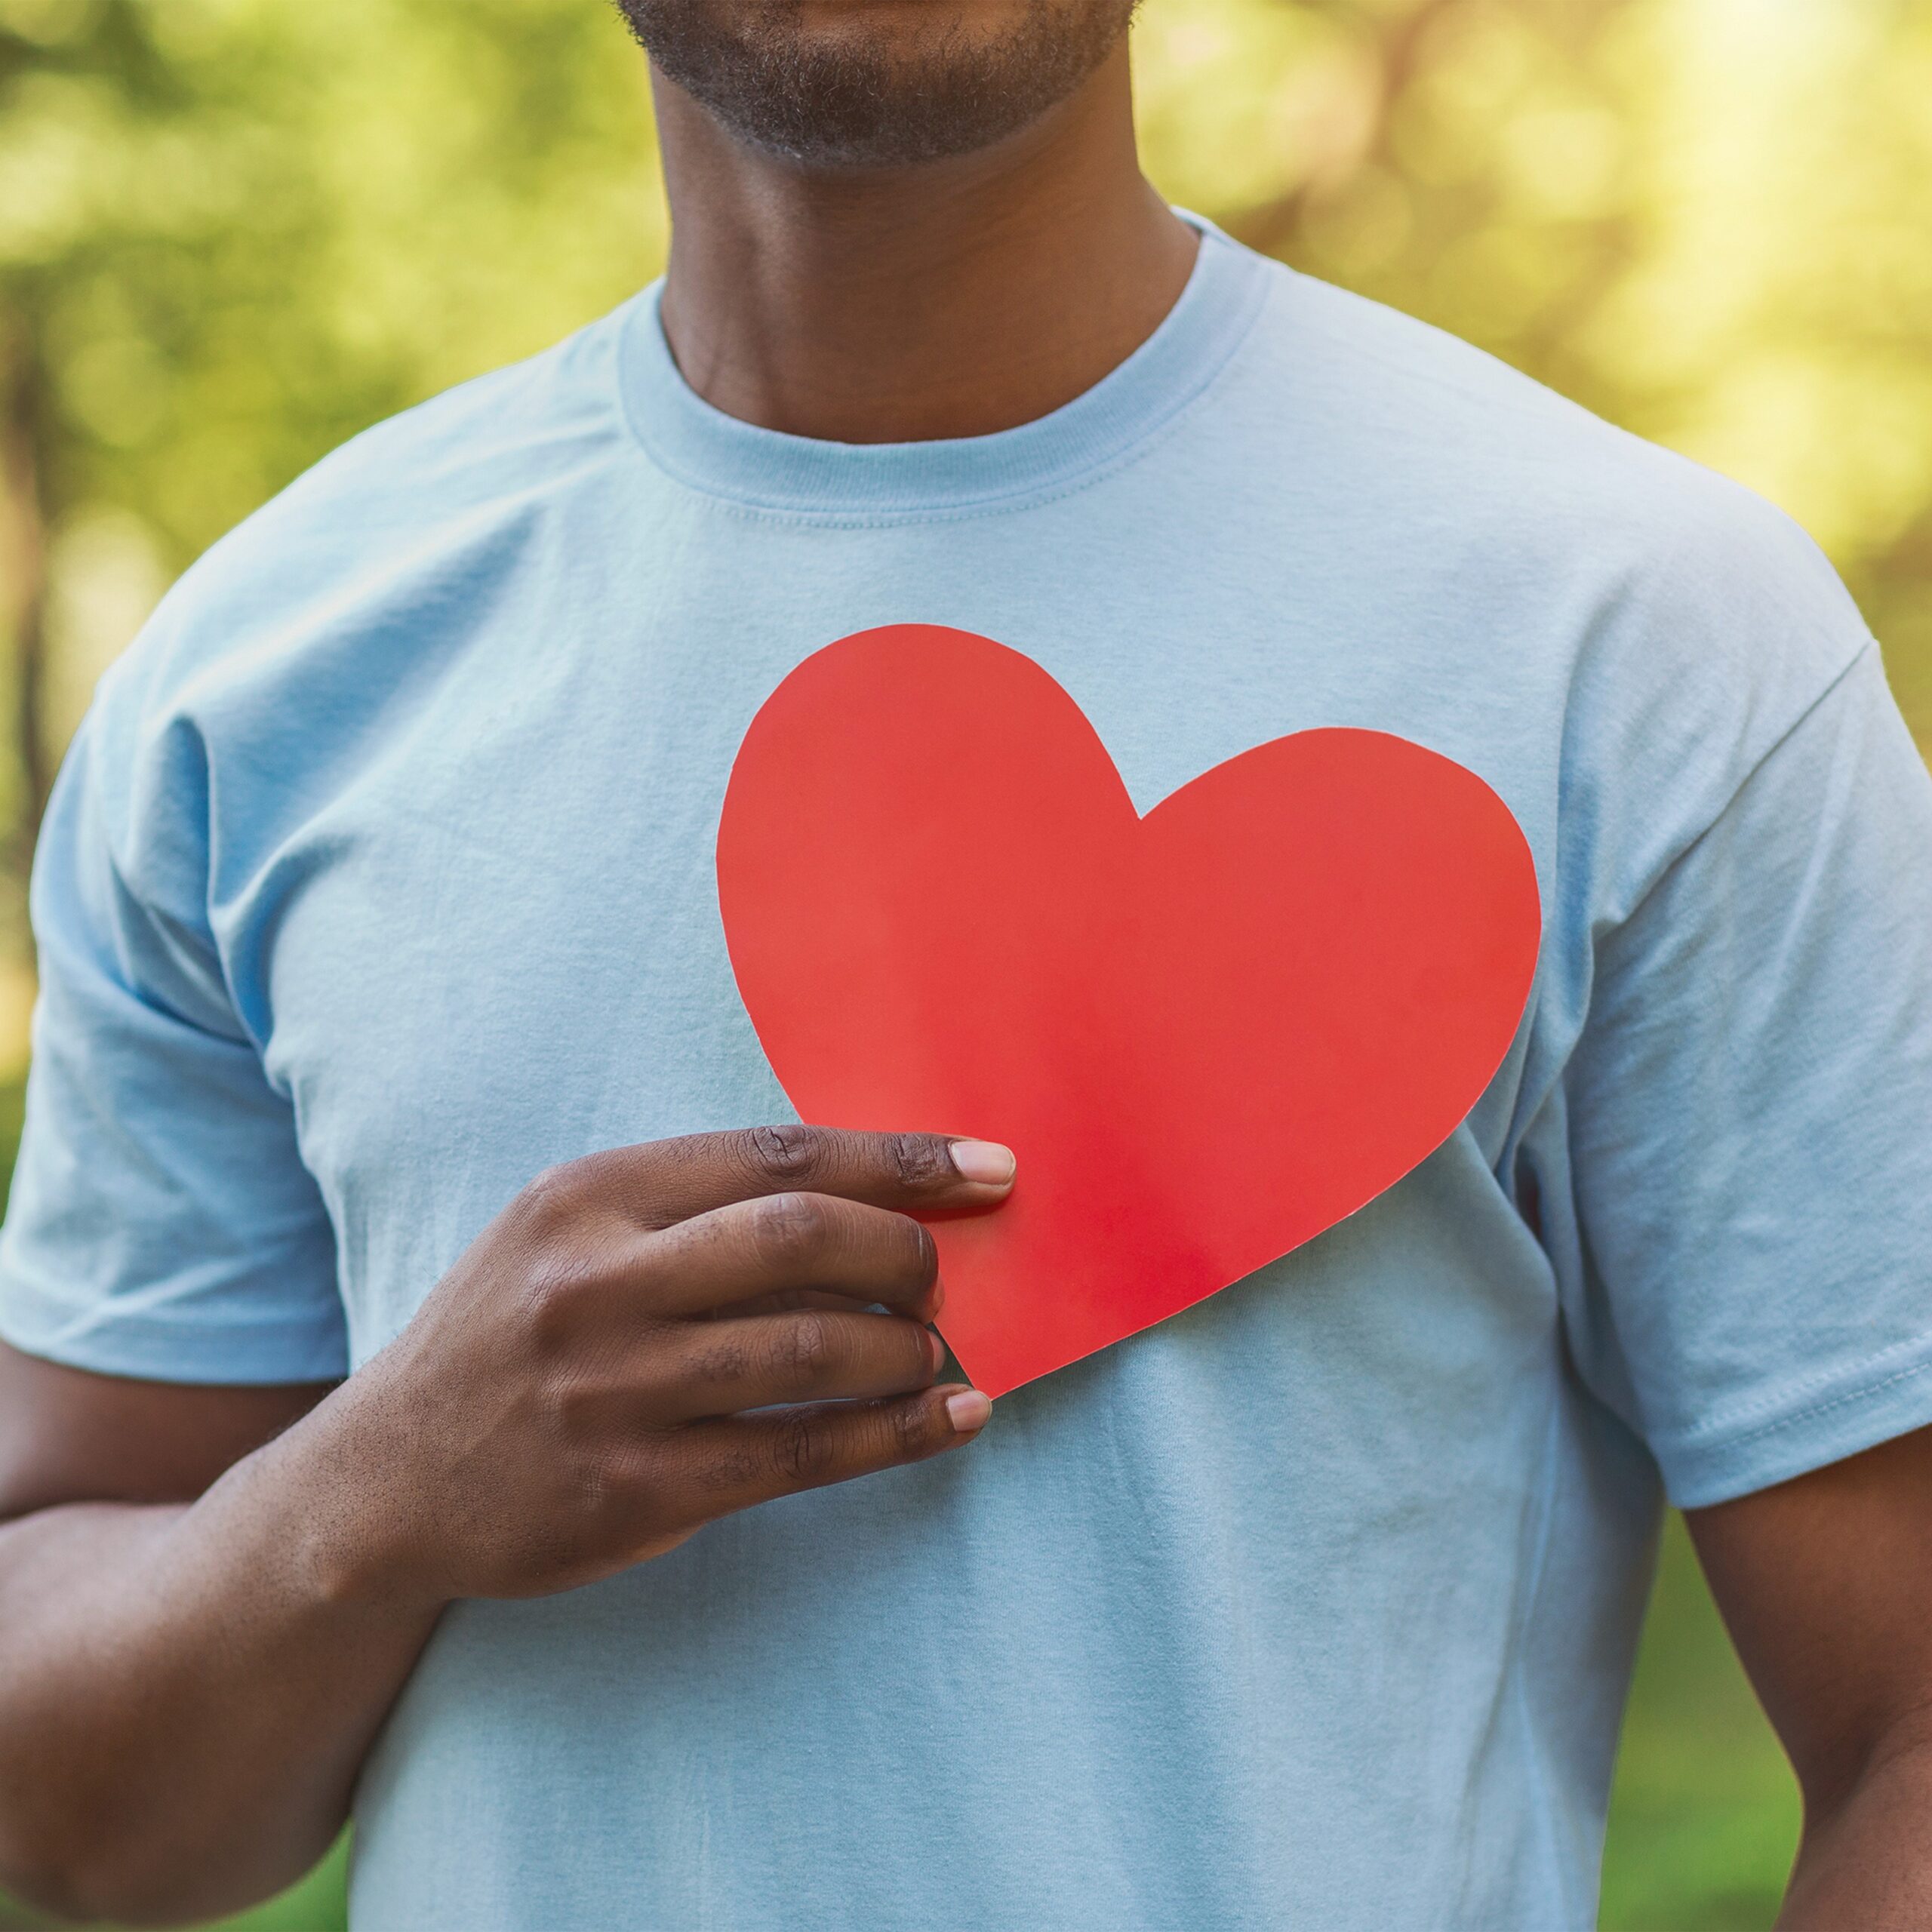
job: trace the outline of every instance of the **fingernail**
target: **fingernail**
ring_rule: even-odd
[[[992,1185],[1003,1185],[1012,1180],[1017,1165],[1013,1152],[1004,1146],[980,1140],[963,1140],[950,1143],[951,1156],[957,1172],[967,1181]]]
[[[991,1399],[980,1391],[968,1389],[948,1397],[944,1407],[956,1434],[966,1435],[974,1434],[983,1426],[991,1414]]]
[[[928,1329],[925,1334],[931,1373],[937,1375],[943,1364],[946,1352],[945,1345],[937,1334]]]
[[[931,1304],[934,1319],[945,1305],[946,1293],[943,1278],[936,1278],[931,1291]]]

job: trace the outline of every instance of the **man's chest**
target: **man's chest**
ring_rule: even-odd
[[[791,1116],[737,992],[719,911],[715,847],[726,785],[745,729],[776,685],[811,651],[911,601],[894,574],[819,572],[788,601],[708,575],[671,593],[601,597],[608,620],[539,632],[528,598],[479,617],[442,675],[343,759],[340,780],[276,851],[229,944],[252,961],[270,1023],[265,1060],[294,1104],[303,1160],[317,1178],[335,1227],[357,1352],[381,1345],[492,1214],[542,1168],[604,1146]],[[1266,739],[1375,713],[1387,728],[1465,756],[1481,720],[1410,678],[1368,639],[1315,651],[1309,628],[1212,622],[1211,598],[1149,595],[1138,627],[1098,621],[1076,593],[1029,601],[967,586],[955,561],[945,617],[1034,655],[1088,715],[1141,811],[1214,764]]]

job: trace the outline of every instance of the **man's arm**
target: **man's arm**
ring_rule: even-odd
[[[1005,1198],[1011,1156],[943,1138],[768,1128],[613,1151],[557,1168],[520,1195],[465,1254],[392,1345],[337,1389],[211,1390],[112,1380],[0,1351],[0,1880],[60,1912],[166,1924],[236,1909],[292,1881],[340,1831],[360,1762],[447,1604],[460,1597],[536,1595],[589,1582],[673,1548],[710,1519],[765,1500],[924,1458],[971,1438],[989,1413],[983,1395],[933,1384],[943,1355],[928,1327],[940,1300],[931,1240],[906,1209],[983,1210]]]
[[[1689,1514],[1688,1524],[1709,1580],[1748,1672],[1793,1764],[1804,1797],[1805,1829],[1780,1925],[1782,1932],[1921,1932],[1932,1922],[1932,1429],[1922,1430],[1773,1488]]]
[[[272,1440],[325,1396],[326,1388],[207,1389],[125,1381],[75,1371],[0,1348],[0,1874],[12,1889],[65,1915],[167,1921],[223,1912],[279,1889],[315,1860],[339,1829],[357,1764],[435,1621],[428,1606],[334,1601],[310,1570],[306,1538],[317,1472],[301,1441]]]

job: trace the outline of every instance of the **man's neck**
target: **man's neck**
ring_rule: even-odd
[[[668,343],[688,383],[717,409],[762,427],[848,443],[912,441],[991,433],[1043,416],[1092,386],[1148,337],[1176,300],[1192,267],[1197,238],[1163,204],[1139,171],[1133,130],[1125,45],[1075,95],[1036,124],[986,152],[902,169],[808,170],[738,143],[679,90],[658,77],[655,89],[674,232],[662,312]]]

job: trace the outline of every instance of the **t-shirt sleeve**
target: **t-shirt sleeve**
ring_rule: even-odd
[[[1589,1017],[1567,1078],[1573,1185],[1596,1340],[1590,1372],[1651,1446],[1675,1503],[1698,1507],[1770,1485],[1932,1422],[1932,783],[1889,694],[1875,648],[1868,648],[1762,756],[1716,818],[1668,867],[1629,917],[1599,940]]]
[[[23,1138],[0,1251],[0,1335],[20,1350],[98,1372],[192,1383],[269,1383],[335,1379],[346,1373],[346,1343],[331,1226],[315,1183],[300,1160],[293,1114],[235,1009],[205,912],[208,835],[191,734],[159,757],[141,757],[99,704],[72,749],[54,793],[35,860],[32,905],[42,972]],[[165,774],[162,783],[131,782],[134,766]]]

